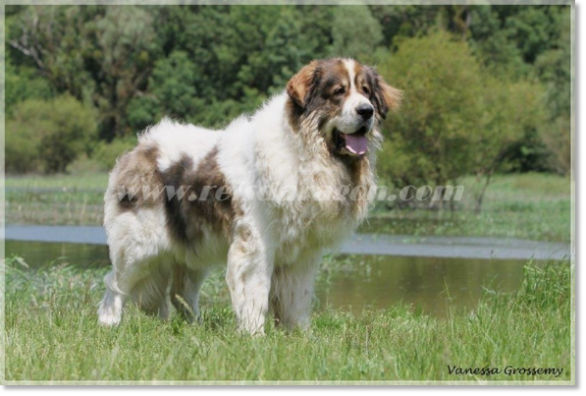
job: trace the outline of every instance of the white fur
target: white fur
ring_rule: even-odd
[[[172,296],[197,318],[199,289],[211,266],[227,262],[227,281],[240,328],[251,333],[262,333],[267,314],[272,310],[279,322],[287,327],[308,327],[314,277],[324,250],[333,248],[351,234],[358,223],[366,216],[367,202],[362,202],[355,208],[344,196],[322,194],[352,182],[344,164],[331,160],[322,136],[315,130],[314,135],[302,137],[293,131],[286,114],[287,93],[282,93],[272,99],[250,118],[240,117],[222,131],[214,131],[175,122],[168,119],[149,129],[140,138],[139,146],[157,146],[159,153],[157,164],[159,171],[164,171],[186,154],[192,159],[194,168],[215,145],[218,149],[218,164],[242,212],[234,225],[234,235],[231,240],[208,229],[199,242],[187,247],[175,241],[168,231],[163,205],[122,212],[113,194],[105,194],[105,223],[113,270],[105,279],[107,291],[99,307],[99,321],[106,326],[120,323],[124,303],[129,297],[149,311],[165,318],[168,314],[168,287],[174,268],[184,268],[186,272]],[[369,134],[369,154],[372,169],[374,165],[373,153],[381,136],[377,129]],[[352,87],[349,106],[355,106],[365,98]],[[365,188],[373,186],[373,174],[370,168],[362,181]],[[342,122],[354,123],[357,115],[345,110]],[[112,172],[109,190],[116,189],[117,169]],[[311,131],[312,125],[305,125]]]

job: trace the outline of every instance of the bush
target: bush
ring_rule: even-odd
[[[486,70],[471,53],[467,43],[445,32],[437,32],[424,37],[402,40],[396,54],[382,57],[378,69],[385,79],[398,88],[405,91],[401,109],[397,116],[389,117],[384,129],[392,131],[379,164],[379,173],[398,187],[406,185],[444,185],[449,182],[454,183],[462,176],[472,174],[486,177],[486,183],[505,158],[511,146],[524,137],[527,130],[535,130],[543,118],[543,93],[540,85],[528,80],[513,81],[505,75],[496,75],[494,70]],[[484,190],[479,195],[479,209]]]
[[[41,170],[47,173],[65,172],[67,166],[81,154],[90,151],[91,145],[96,140],[96,115],[94,110],[84,105],[69,95],[64,95],[48,101],[33,99],[26,100],[15,106],[11,119],[7,121],[6,136],[6,171],[23,172]]]
[[[561,174],[568,174],[571,169],[572,142],[571,141],[571,120],[569,115],[563,115],[548,123],[539,128],[540,135],[543,141],[552,154],[550,162],[551,167]]]
[[[39,165],[38,151],[36,142],[28,136],[17,133],[13,133],[17,128],[14,121],[8,120],[6,125],[5,146],[5,171],[12,173],[25,173],[34,171],[38,169]]]
[[[100,142],[97,146],[93,153],[92,158],[98,165],[100,170],[105,171],[110,171],[116,163],[117,158],[121,156],[124,152],[132,150],[137,145],[137,139],[134,135],[133,137],[114,139],[111,143]]]
[[[470,53],[465,42],[453,38],[447,33],[441,32],[424,37],[403,40],[396,54],[388,55],[379,63],[378,70],[385,79],[398,88],[404,91],[402,106],[397,116],[389,117],[384,129],[391,131],[389,146],[396,147],[394,151],[383,156],[381,166],[392,172],[391,177],[397,184],[419,184],[431,182],[438,184],[444,183],[470,171],[468,167],[470,160],[470,136],[477,131],[484,112],[479,101],[482,90],[482,82],[479,64]],[[398,150],[401,154],[403,165],[398,173],[393,171],[394,166],[384,165],[385,161],[395,162]]]

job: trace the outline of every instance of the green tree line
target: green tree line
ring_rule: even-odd
[[[164,115],[209,127],[221,127],[234,116],[254,110],[271,95],[282,90],[289,78],[311,59],[346,55],[376,66],[383,77],[406,93],[401,111],[385,124],[386,142],[378,170],[382,177],[397,186],[420,182],[443,183],[471,173],[488,180],[495,171],[553,171],[566,174],[570,168],[571,7],[567,6],[376,5],[336,6],[304,5],[292,6],[89,6],[6,6],[6,169],[10,172],[63,172],[81,156],[94,160],[106,170],[118,155],[133,144],[137,132],[156,122]]]

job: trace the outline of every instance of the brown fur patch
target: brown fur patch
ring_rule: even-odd
[[[216,232],[222,232],[226,237],[230,237],[234,218],[237,211],[232,201],[232,193],[219,166],[217,159],[218,149],[214,148],[198,163],[197,168],[193,170],[193,161],[186,155],[164,172],[162,176],[167,192],[174,191],[176,195],[165,194],[165,206],[169,230],[175,238],[185,243],[191,243],[203,233],[203,225]]]
[[[286,89],[289,95],[299,106],[303,107],[306,103],[305,99],[311,88],[314,78],[316,69],[318,65],[318,61],[312,61],[310,64],[305,66],[294,76],[290,79],[286,87]]]
[[[402,91],[395,88],[389,85],[381,79],[380,83],[381,87],[382,95],[386,104],[390,110],[395,111],[399,109],[402,98]]]
[[[376,73],[369,72],[370,68],[363,66],[359,63],[355,61],[355,66],[354,70],[355,74],[355,83],[357,91],[366,97],[374,104],[373,97],[376,87]]]
[[[365,81],[364,82],[363,68],[363,66],[359,63],[355,61],[354,64],[355,81],[354,82],[358,91],[362,93],[362,87],[363,83],[369,83]]]
[[[350,84],[348,71],[341,57],[323,60],[314,61],[303,69],[289,81],[287,90],[290,97],[287,107],[288,115],[290,123],[296,132],[300,132],[302,119],[310,117],[316,117],[319,129],[329,120],[341,111],[345,100],[350,92]],[[299,87],[301,83],[304,94],[303,101],[299,101],[296,89],[292,90],[288,87]],[[311,72],[311,76],[307,74]]]
[[[167,226],[169,230],[175,238],[183,242],[188,242],[188,236],[187,223],[184,211],[184,201],[189,192],[188,187],[185,183],[185,174],[191,171],[193,166],[193,162],[191,158],[184,153],[179,161],[171,166],[162,173],[162,180],[165,188],[164,203],[167,219]]]
[[[121,158],[114,173],[116,178],[116,191],[110,192],[117,195],[119,207],[124,210],[135,210],[142,206],[163,205],[165,209],[166,225],[173,238],[184,243],[191,243],[203,234],[202,224],[206,224],[207,228],[230,237],[232,233],[232,225],[235,217],[243,215],[242,211],[232,199],[232,193],[219,166],[217,159],[218,149],[214,147],[199,163],[195,170],[192,158],[185,154],[180,159],[163,172],[159,171],[157,164],[158,151],[156,146],[148,147],[140,146]]]
[[[120,208],[124,210],[133,210],[139,206],[151,206],[160,202],[159,199],[162,188],[161,178],[157,168],[157,164],[158,150],[156,146],[140,146],[121,157],[118,162],[113,173],[116,175],[114,184],[115,190],[110,192],[116,195]]]
[[[190,193],[185,195],[184,202],[186,210],[185,215],[197,222],[202,221],[215,231],[223,232],[228,238],[231,234],[233,221],[236,213],[235,206],[233,202],[231,189],[221,171],[217,158],[219,148],[215,147],[201,160],[196,170],[185,175],[185,182],[190,188]]]

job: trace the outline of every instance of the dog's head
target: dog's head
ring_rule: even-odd
[[[319,130],[333,155],[355,158],[361,158],[367,153],[369,137],[378,131],[378,126],[389,110],[397,110],[401,99],[401,92],[387,84],[373,68],[363,65],[351,59],[335,58],[331,59],[313,61],[298,72],[287,84],[287,92],[291,101],[291,117],[294,125],[301,126],[307,121]]]

